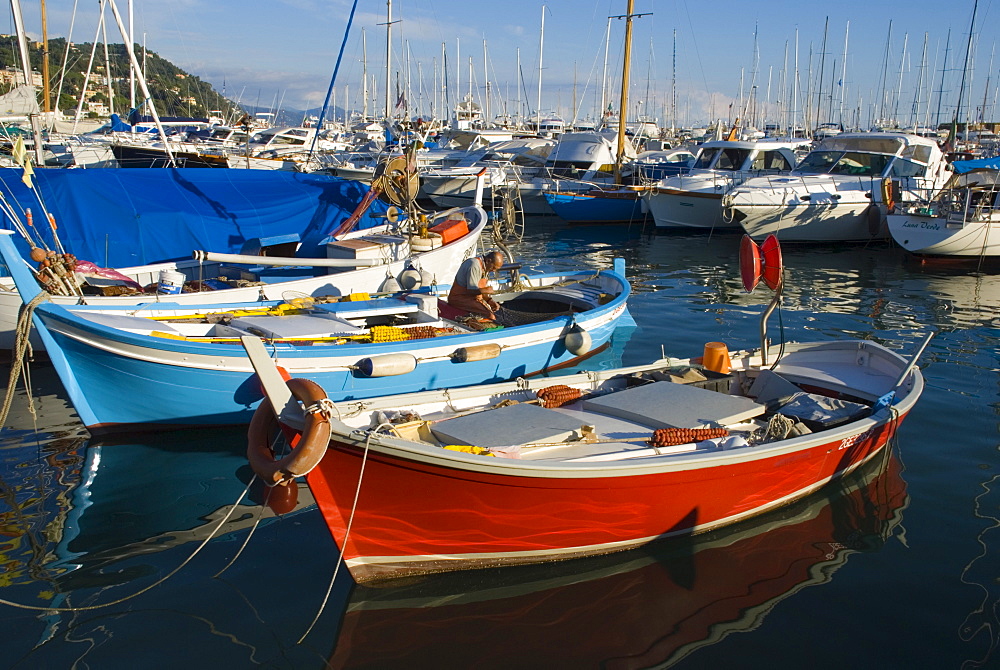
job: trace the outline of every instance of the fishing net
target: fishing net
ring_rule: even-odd
[[[495,319],[497,324],[505,327],[520,326],[539,322],[555,318],[559,316],[570,315],[574,313],[572,309],[567,306],[562,311],[549,311],[545,312],[527,311],[516,309],[503,305],[496,315]]]

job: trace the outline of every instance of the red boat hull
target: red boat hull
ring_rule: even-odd
[[[489,573],[476,579],[443,576],[386,587],[354,589],[328,667],[431,667],[445,657],[451,667],[511,668],[551,662],[554,650],[559,650],[558,667],[650,668],[672,666],[677,661],[736,632],[752,630],[784,599],[803,589],[828,582],[853,553],[880,549],[898,522],[908,499],[899,461],[892,457],[888,463],[871,463],[862,481],[843,491],[833,485],[829,498],[819,495],[790,508],[792,516],[770,515],[699,540],[662,543],[654,549],[583,560],[554,570],[541,566]]]
[[[497,565],[527,563],[612,552],[670,536],[700,532],[732,523],[795,500],[861,465],[886,446],[902,418],[877,425],[860,434],[831,431],[831,441],[771,456],[761,453],[706,467],[664,465],[663,470],[649,474],[581,477],[504,475],[408,459],[372,449],[363,463],[363,451],[356,446],[333,443],[319,466],[306,477],[328,526],[354,578],[360,582],[411,574]]]

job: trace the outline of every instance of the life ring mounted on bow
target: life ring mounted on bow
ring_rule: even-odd
[[[327,400],[327,395],[319,385],[310,380],[302,378],[291,378],[285,382],[295,398],[305,404],[306,416],[301,436],[289,454],[276,460],[271,447],[271,436],[280,426],[270,401],[266,396],[254,413],[248,431],[247,457],[253,472],[269,486],[285,485],[296,477],[305,475],[318,465],[326,452],[331,434],[331,427],[328,415],[323,406],[323,401]]]

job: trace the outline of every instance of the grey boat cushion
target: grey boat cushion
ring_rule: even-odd
[[[574,436],[581,427],[579,420],[559,412],[532,404],[521,403],[474,413],[434,423],[430,428],[437,439],[446,444],[467,445],[490,447],[564,441]]]
[[[745,420],[764,413],[765,406],[745,397],[730,395],[685,384],[662,381],[635,387],[582,402],[584,410],[606,414],[626,419],[655,428],[695,428],[729,424]]]

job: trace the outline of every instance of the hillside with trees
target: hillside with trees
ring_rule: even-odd
[[[208,117],[211,112],[220,113],[224,120],[241,116],[236,105],[214,90],[212,86],[198,77],[182,70],[152,51],[144,51],[136,44],[136,56],[143,68],[148,87],[158,114],[164,116]],[[129,112],[130,62],[124,44],[107,44],[107,60],[104,45],[98,43],[84,103],[84,116],[96,117],[103,108],[124,115]],[[64,75],[62,69],[66,51],[66,41],[62,38],[53,38],[48,41],[49,87],[53,109],[74,113],[78,105],[93,47],[91,43],[71,44]],[[16,36],[4,34],[0,39],[0,68],[21,68]],[[36,75],[36,82],[41,82],[43,55],[42,42],[30,42],[29,48],[32,70]],[[0,92],[4,92],[21,83],[8,75]],[[136,83],[136,104],[142,103],[142,92]],[[148,104],[140,107],[140,114],[149,114]],[[39,87],[40,107],[44,108]]]

